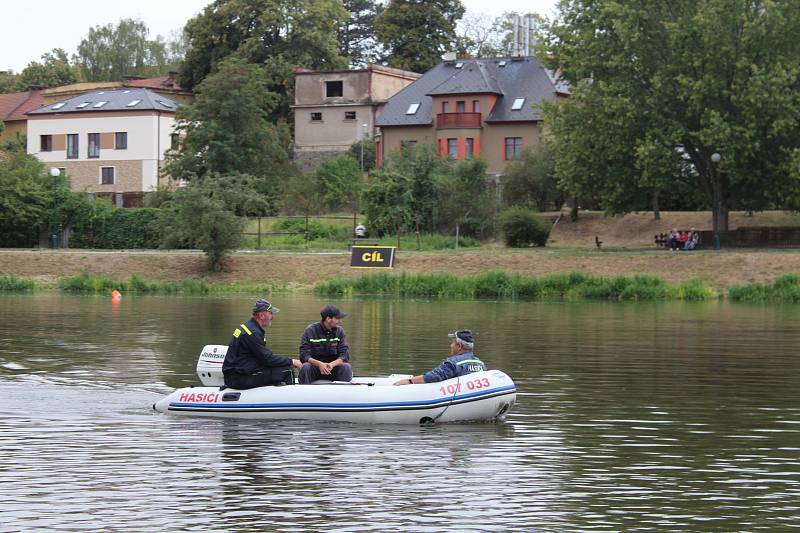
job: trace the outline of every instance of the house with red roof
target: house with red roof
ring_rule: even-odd
[[[0,94],[0,121],[2,121],[5,127],[0,134],[0,143],[16,138],[18,135],[23,136],[27,134],[27,112],[38,108],[43,105],[43,91],[38,89],[34,89],[23,92]]]

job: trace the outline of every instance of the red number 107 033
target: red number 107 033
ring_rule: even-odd
[[[491,386],[490,380],[485,377],[477,379],[466,381],[466,388],[469,390],[487,388]],[[453,395],[461,391],[461,382],[455,385],[451,384],[446,387],[440,387],[440,391],[442,395]]]

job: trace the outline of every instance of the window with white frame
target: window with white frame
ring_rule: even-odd
[[[115,149],[120,150],[127,149],[127,132],[115,132]]]
[[[101,184],[106,185],[113,185],[115,182],[115,167],[101,167]]]
[[[100,158],[100,133],[88,133],[88,147],[87,158]]]
[[[79,134],[67,134],[67,159],[78,159],[79,155]]]
[[[505,159],[508,160],[512,159],[522,152],[522,137],[505,137]]]

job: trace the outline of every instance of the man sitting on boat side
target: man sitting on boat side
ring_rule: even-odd
[[[393,385],[423,384],[442,381],[475,372],[488,370],[486,366],[472,351],[474,347],[474,336],[470,330],[462,330],[454,333],[449,333],[447,337],[451,338],[450,347],[451,356],[434,369],[422,375],[417,375],[410,378],[397,381]]]
[[[349,362],[349,349],[341,323],[346,314],[333,305],[327,305],[320,311],[321,321],[310,324],[305,330],[300,341],[299,355],[302,366],[298,378],[300,384],[309,384],[319,379],[350,382],[353,377],[352,368]]]
[[[268,385],[293,384],[292,366],[301,368],[300,360],[273,354],[266,344],[265,327],[269,326],[279,310],[266,300],[259,299],[255,302],[252,318],[235,329],[231,338],[223,365],[224,382],[227,387],[242,390]]]

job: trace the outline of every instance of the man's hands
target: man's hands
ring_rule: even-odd
[[[339,357],[332,362],[326,363],[312,358],[308,361],[319,369],[322,375],[331,375],[333,369],[337,366],[341,365],[343,362]]]
[[[294,368],[298,368],[298,369],[302,367],[302,364],[300,360],[298,359],[291,359],[292,363],[292,365]]]

